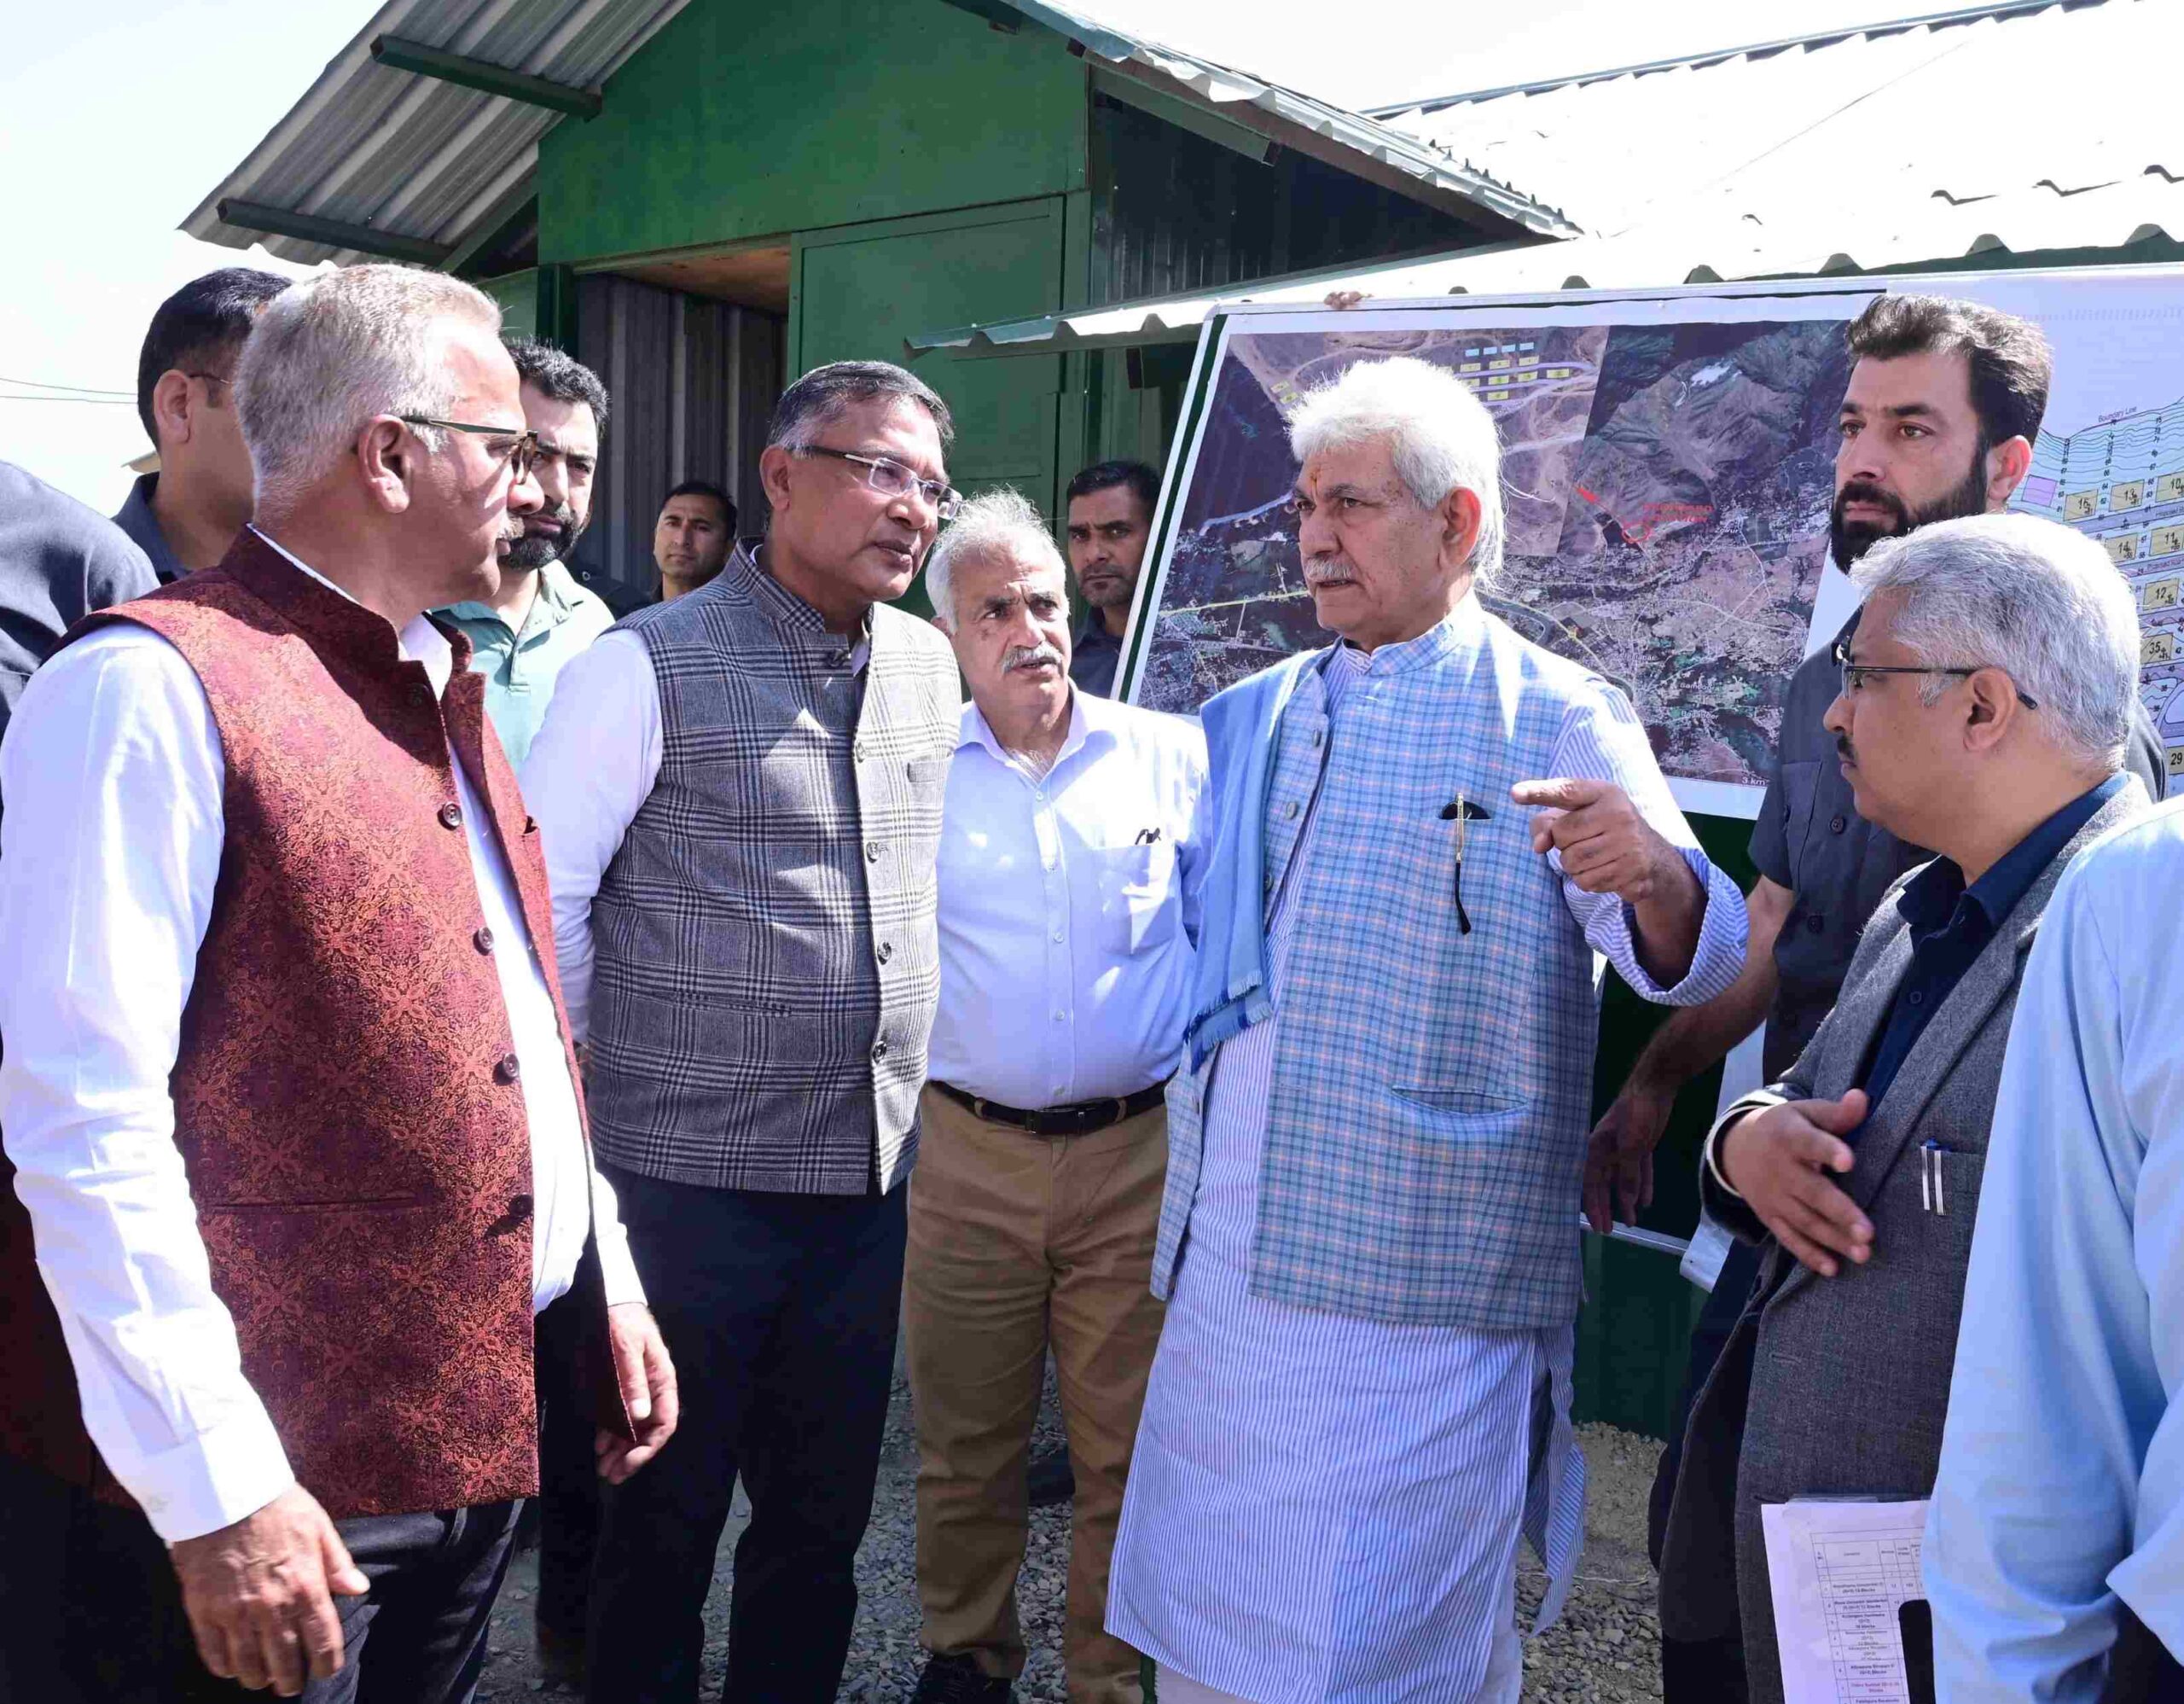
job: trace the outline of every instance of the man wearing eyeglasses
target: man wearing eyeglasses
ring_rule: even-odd
[[[159,468],[139,476],[114,521],[144,551],[161,584],[219,562],[252,515],[253,475],[232,391],[240,352],[259,311],[289,285],[278,275],[253,268],[224,268],[193,281],[160,304],[139,351],[137,415],[158,455]]]
[[[532,1344],[535,1315],[564,1294],[582,1295],[593,1345],[600,1472],[633,1473],[674,1428],[674,1382],[607,1187],[595,1172],[557,986],[544,859],[461,639],[424,612],[496,590],[498,550],[539,500],[517,384],[491,300],[442,274],[359,265],[298,284],[264,309],[241,360],[241,425],[258,475],[256,517],[219,565],[82,623],[27,687],[0,747],[0,1127],[17,1175],[0,1209],[0,1695],[29,1698],[228,1698],[257,1688],[329,1703],[358,1695],[460,1704],[473,1693],[520,1500],[537,1488]]]
[[[499,590],[491,599],[467,602],[436,613],[464,632],[473,646],[472,668],[485,678],[487,712],[511,762],[521,768],[566,662],[613,625],[615,614],[600,597],[578,583],[566,565],[589,521],[608,400],[604,386],[591,371],[560,349],[531,340],[514,340],[508,345],[520,379],[525,418],[537,446],[534,473],[543,500],[502,553]]]
[[[1862,815],[1823,720],[1839,684],[1835,662],[1822,649],[1794,672],[1785,697],[1772,777],[1752,832],[1751,945],[1743,974],[1719,998],[1674,1015],[1658,1030],[1593,1136],[1585,1172],[1585,1209],[1604,1233],[1616,1208],[1632,1221],[1652,1198],[1652,1158],[1680,1092],[1765,1021],[1763,1073],[1772,1081],[1795,1061],[1833,1005],[1867,921],[1894,883],[1929,854]],[[1829,544],[1833,561],[1847,571],[1880,541],[1931,523],[2004,509],[2028,471],[2052,381],[2052,355],[2037,326],[1976,303],[1893,292],[1877,298],[1847,329],[1852,366],[1841,410]],[[1743,1245],[1731,1249],[1693,1335],[1682,1405],[1653,1486],[1651,1533],[1657,1553],[1680,1458],[1683,1418],[1751,1291],[1757,1256]],[[1689,1603],[1664,1602],[1662,1665],[1669,1704],[1713,1704],[1744,1671],[1733,1627],[1697,1620]],[[2156,800],[2162,796],[2164,759],[2147,715],[2134,701],[2126,765]],[[1838,642],[1856,634],[1856,615]]]
[[[831,1701],[840,1680],[857,1597],[851,1564],[868,1518],[892,1367],[905,1248],[905,1201],[938,980],[935,871],[944,794],[960,726],[956,665],[938,631],[895,608],[960,499],[946,482],[947,405],[901,368],[860,361],[815,369],[786,390],[759,464],[772,519],[764,541],[740,546],[708,584],[631,616],[566,669],[525,774],[546,843],[572,1026],[586,1041],[593,1127],[645,1281],[687,1374],[683,1429],[652,1471],[608,1494],[594,1574],[588,1670],[598,1701],[695,1701],[713,1562],[740,1473],[752,1515],[737,1547],[726,1700]]]
[[[1660,1596],[1691,1620],[1734,1622],[1741,1633],[1745,1683],[1715,1694],[1775,1704],[1784,1696],[1760,1509],[1799,1497],[1919,1498],[1934,1486],[1989,1131],[2019,978],[2050,895],[2075,853],[2149,808],[2144,787],[2120,770],[2137,689],[2140,635],[2133,596],[2100,545],[2053,522],[2004,515],[1940,522],[1873,547],[1854,571],[1865,612],[1838,659],[1838,693],[1825,717],[1862,817],[1938,854],[1894,884],[1863,933],[1835,1009],[1787,1073],[1730,1108],[1709,1137],[1700,1181],[1708,1211],[1760,1254],[1758,1282],[1691,1415],[1660,1559]]]

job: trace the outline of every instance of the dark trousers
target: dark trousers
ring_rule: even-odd
[[[270,1696],[212,1677],[198,1657],[167,1551],[138,1510],[96,1502],[85,1492],[20,1463],[0,1457],[0,1698],[49,1704],[239,1704]],[[485,1665],[489,1616],[507,1568],[519,1503],[502,1503],[460,1510],[341,1520],[335,1526],[372,1589],[363,1597],[336,1596],[347,1660],[339,1674],[305,1688],[307,1704],[468,1704]]]
[[[1652,1491],[1649,1509],[1649,1551],[1658,1567],[1690,1413],[1747,1303],[1758,1273],[1759,1249],[1739,1242],[1732,1245],[1691,1336],[1682,1390]],[[1733,1636],[1713,1640],[1661,1640],[1661,1666],[1664,1704],[1738,1704],[1748,1693],[1741,1638]]]
[[[579,1376],[579,1345],[586,1323],[587,1299],[572,1292],[551,1304],[538,1317],[535,1378],[540,1418],[540,1474],[537,1592],[534,1605],[537,1625],[572,1650],[583,1648],[589,1593],[599,1528],[601,1490],[595,1450],[596,1428]]]
[[[726,1190],[666,1183],[608,1168],[641,1277],[677,1369],[682,1410],[677,1434],[653,1462],[621,1486],[607,1488],[592,1591],[588,1684],[594,1704],[690,1704],[698,1697],[705,1602],[739,1471],[750,1500],[752,1518],[736,1548],[725,1700],[730,1704],[832,1704],[842,1675],[857,1602],[853,1560],[869,1518],[893,1364],[905,1248],[905,1189],[882,1196],[843,1197]]]

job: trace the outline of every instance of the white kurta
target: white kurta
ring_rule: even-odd
[[[1557,1616],[1582,1547],[1584,1463],[1569,1428],[1572,1328],[1518,1333],[1391,1324],[1292,1306],[1249,1293],[1267,1106],[1300,881],[1310,866],[1316,818],[1307,820],[1269,922],[1269,972],[1275,1015],[1225,1044],[1217,1056],[1204,1109],[1203,1171],[1136,1447],[1111,1583],[1108,1629],[1168,1670],[1255,1704],[1445,1704],[1518,1699],[1523,1674],[1513,1610],[1519,1531],[1545,1558],[1550,1576],[1539,1625]],[[1608,755],[1589,749],[1558,752],[1554,772],[1622,781]],[[1331,715],[1368,658],[1345,647],[1325,674]]]

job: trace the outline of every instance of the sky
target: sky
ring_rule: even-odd
[[[0,270],[0,455],[105,513],[119,506],[131,478],[123,463],[148,449],[132,405],[136,352],[153,309],[182,282],[220,266],[249,263],[299,276],[304,269],[268,257],[194,241],[177,225],[249,152],[378,9],[363,0],[74,0],[74,3],[11,9],[8,54],[0,63],[0,183],[7,183],[8,249]],[[1662,0],[1641,7],[1623,0],[1347,0],[1339,9],[1298,0],[1060,0],[1072,10],[1338,102],[1365,107],[1595,70],[1941,9],[1937,0]],[[40,387],[72,387],[113,393],[98,401],[26,399],[61,394]],[[750,0],[691,0],[694,4],[748,4]]]

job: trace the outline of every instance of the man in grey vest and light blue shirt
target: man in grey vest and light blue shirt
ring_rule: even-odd
[[[1335,1698],[1516,1701],[1523,1676],[1513,1598],[1520,1530],[1548,1564],[1541,1626],[1558,1615],[1582,1544],[1583,1467],[1568,1423],[1573,1325],[1582,1289],[1577,1219],[1596,1032],[1595,951],[1651,1002],[1693,1004],[1719,992],[1742,967],[1746,916],[1738,888],[1699,852],[1624,695],[1581,666],[1529,644],[1483,610],[1472,588],[1500,567],[1503,525],[1494,424],[1451,370],[1403,358],[1357,363],[1292,417],[1300,553],[1318,618],[1342,643],[1275,666],[1205,706],[1215,823],[1186,1066],[1170,1089],[1170,1165],[1153,1282],[1170,1309],[1143,1414],[1110,1588],[1109,1628],[1159,1665],[1161,1704],[1297,1704]]]
[[[926,385],[885,363],[840,363],[805,374],[779,400],[759,466],[772,515],[769,534],[700,590],[630,616],[566,667],[523,778],[546,841],[569,1018],[586,1043],[592,1136],[685,1381],[678,1451],[657,1458],[658,1491],[607,1498],[590,1606],[588,1681],[595,1700],[694,1704],[704,1639],[702,1613],[738,1473],[751,1497],[752,1521],[738,1543],[726,1688],[728,1704],[829,1704],[839,1683],[856,1608],[853,1557],[868,1519],[895,1349],[905,1234],[904,1200],[938,979],[933,865],[961,706],[954,657],[932,626],[893,608],[959,497],[944,482],[949,410]]]

